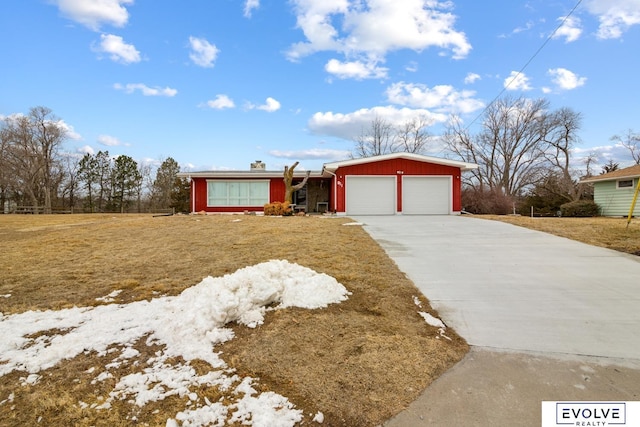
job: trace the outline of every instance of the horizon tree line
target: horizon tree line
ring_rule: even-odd
[[[113,157],[106,151],[80,156],[63,152],[62,147],[68,136],[65,125],[48,108],[39,106],[31,109],[27,115],[17,114],[7,117],[0,118],[0,213],[10,212],[19,206],[28,207],[31,213],[49,213],[61,211],[80,212],[140,212],[173,209],[180,211],[188,211],[189,184],[186,179],[178,178],[179,164],[172,158],[165,159],[155,172],[155,177],[150,165],[138,163],[131,157],[124,155]]]
[[[596,154],[589,154],[578,167],[571,154],[580,142],[578,134],[583,120],[581,113],[565,107],[551,111],[549,100],[543,99],[504,97],[485,107],[478,133],[471,133],[459,117],[452,115],[443,134],[439,136],[429,134],[428,127],[432,124],[425,116],[418,116],[399,125],[377,116],[354,139],[352,158],[373,156],[397,152],[425,154],[436,141],[445,147],[447,157],[478,164],[479,168],[464,177],[463,204],[471,206],[479,213],[505,213],[506,209],[534,199],[552,211],[561,203],[592,197],[591,188],[579,183],[580,179],[594,174],[593,165],[597,160]],[[126,154],[114,157],[106,151],[80,156],[63,152],[62,147],[68,136],[64,123],[47,108],[39,106],[31,109],[27,115],[17,114],[0,118],[0,213],[8,212],[17,206],[31,206],[34,212],[51,213],[60,209],[87,212],[141,212],[174,208],[178,211],[189,211],[189,181],[176,177],[181,167],[169,156],[154,172],[149,164],[140,164]],[[625,134],[612,136],[610,140],[626,149],[635,163],[640,165],[640,134],[629,129]],[[609,172],[620,166],[611,161],[601,169]]]

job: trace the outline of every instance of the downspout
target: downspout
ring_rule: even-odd
[[[194,179],[193,179],[189,176],[188,178],[191,184],[191,212],[194,213],[195,213],[195,187],[196,183]]]
[[[337,213],[337,175],[334,173],[328,170],[325,169],[323,170],[327,172],[333,176],[333,196],[334,200],[333,205],[334,209],[333,211]]]

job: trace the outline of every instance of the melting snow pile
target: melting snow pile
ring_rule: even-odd
[[[120,378],[112,392],[99,403],[78,402],[79,406],[107,410],[114,399],[131,400],[138,406],[173,395],[186,396],[190,399],[186,409],[167,421],[167,426],[188,425],[224,425],[227,415],[233,412],[232,421],[267,426],[290,426],[304,417],[286,398],[271,392],[257,393],[250,378],[240,378],[232,372],[213,350],[215,345],[234,338],[233,331],[224,325],[234,321],[252,328],[262,323],[268,306],[276,304],[275,308],[296,307],[315,309],[346,300],[349,292],[332,277],[286,261],[275,260],[238,270],[232,274],[217,278],[209,277],[178,295],[120,305],[115,304],[55,311],[33,311],[0,317],[0,377],[15,370],[25,371],[30,374],[22,383],[37,384],[40,371],[52,367],[62,360],[93,351],[102,356],[119,352],[103,372],[93,368],[87,373],[96,372],[95,383],[113,376],[108,370],[119,366],[140,354],[133,346],[140,338],[147,336],[147,344],[161,344],[165,349],[156,353],[143,371]],[[227,407],[220,402],[202,401],[193,390],[202,385],[219,387],[222,391],[229,391],[238,399]],[[199,376],[188,362],[195,359],[205,360],[216,369]],[[186,362],[182,365],[168,364],[166,359],[180,355]],[[64,331],[56,334],[42,334],[35,338],[29,338],[35,334],[49,330]],[[115,351],[113,345],[121,347]]]
[[[446,326],[442,320],[433,316],[427,312],[419,311],[418,313],[425,321],[425,322],[431,326],[438,328],[439,332],[439,336],[435,338],[443,337],[451,341],[451,338],[445,335],[446,330]],[[422,304],[418,298],[414,296],[414,302],[418,308],[422,308]]]

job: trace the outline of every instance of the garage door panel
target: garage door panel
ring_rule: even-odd
[[[414,215],[426,215],[451,214],[451,177],[447,176],[419,177],[404,176],[402,184],[402,210],[403,214]]]
[[[346,213],[349,215],[392,215],[396,213],[396,178],[393,176],[370,176],[366,177],[358,176],[346,176]]]

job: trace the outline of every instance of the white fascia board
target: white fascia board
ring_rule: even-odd
[[[324,164],[323,169],[334,173],[339,167],[343,167],[369,163],[382,161],[392,159],[402,158],[404,159],[455,167],[459,168],[463,171],[477,169],[478,165],[476,164],[434,157],[411,153],[393,153],[384,155],[352,159]]]
[[[210,178],[214,179],[223,178],[229,179],[242,178],[265,179],[278,178],[283,178],[284,171],[253,171],[255,172],[247,171],[199,171],[197,172],[181,172],[177,174],[178,177],[193,178]],[[294,171],[294,178],[304,178],[306,175],[306,171]],[[318,178],[323,177],[321,171],[312,171],[310,174],[310,178]]]

